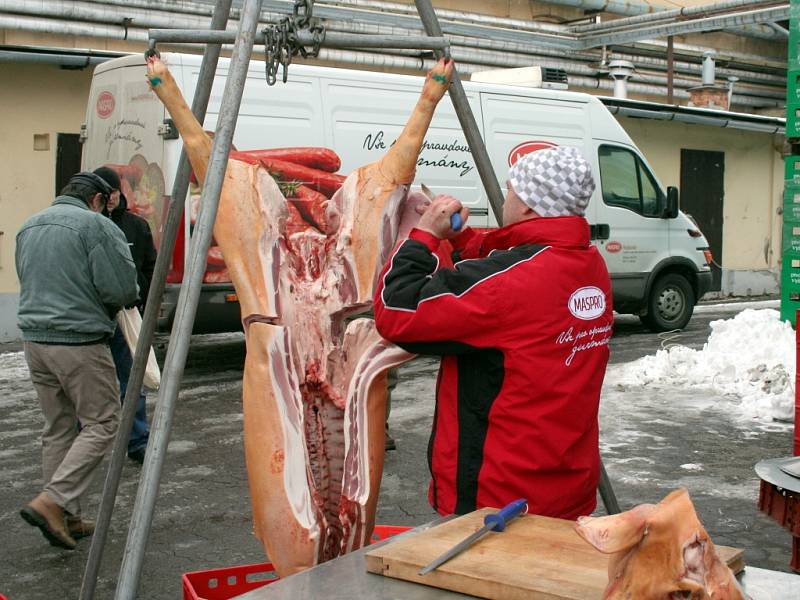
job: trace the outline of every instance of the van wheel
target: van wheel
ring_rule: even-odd
[[[657,279],[651,289],[647,307],[647,314],[639,316],[641,320],[651,331],[660,332],[684,328],[688,323],[693,313],[695,303],[694,292],[689,282],[682,276],[671,272]]]

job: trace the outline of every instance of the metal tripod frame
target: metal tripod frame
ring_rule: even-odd
[[[173,415],[187,355],[222,186],[254,42],[264,40],[264,34],[257,31],[262,0],[245,0],[241,13],[239,32],[235,36],[225,31],[231,8],[231,0],[217,0],[209,30],[150,30],[151,50],[157,41],[205,43],[206,47],[192,107],[195,117],[203,123],[222,44],[233,41],[234,46],[201,198],[200,211],[191,239],[190,253],[179,297],[150,438],[144,460],[114,600],[132,600],[136,597],[172,424]],[[191,169],[184,148],[174,182],[170,204],[123,406],[121,422],[112,453],[95,530],[82,583],[80,600],[91,600],[94,596],[100,564],[118,488],[128,439],[132,426],[169,267],[184,207]],[[439,56],[449,56],[449,45],[443,34],[430,0],[414,0],[428,37],[410,36],[392,40],[387,37],[327,34],[324,45],[338,47],[377,47],[432,49]],[[455,73],[450,88],[450,95],[498,224],[502,225],[502,193],[459,77]],[[609,515],[620,511],[601,462],[600,492]]]

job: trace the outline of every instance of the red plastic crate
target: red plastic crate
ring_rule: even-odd
[[[228,600],[234,597],[264,586],[279,579],[271,563],[253,564],[186,573],[182,575],[183,593],[183,600]],[[376,525],[372,537],[372,542],[379,541],[409,530],[410,526],[398,526]]]

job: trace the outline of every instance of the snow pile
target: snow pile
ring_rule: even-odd
[[[746,309],[731,319],[711,321],[712,333],[701,351],[678,345],[659,350],[656,354],[609,370],[605,381],[623,390],[632,387],[652,387],[663,388],[678,387],[699,389],[706,388],[729,398],[733,409],[744,417],[771,420],[792,421],[794,412],[794,388],[796,348],[795,333],[789,323],[781,321],[778,311]]]

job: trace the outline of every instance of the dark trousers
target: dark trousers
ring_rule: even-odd
[[[127,343],[121,330],[118,326],[110,343],[111,352],[115,366],[120,389],[120,400],[124,401],[132,365],[132,357]],[[146,400],[145,395],[140,389],[137,408],[130,437],[128,443],[128,454],[145,448],[149,438],[149,428],[146,416]]]

